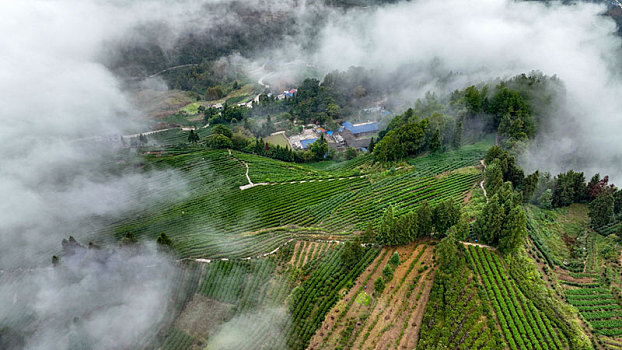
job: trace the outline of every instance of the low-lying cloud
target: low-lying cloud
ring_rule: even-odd
[[[325,72],[337,69],[344,70],[351,66],[360,66],[377,71],[380,81],[387,75],[400,77],[394,81],[395,94],[411,104],[429,90],[444,94],[467,86],[536,70],[560,78],[566,88],[563,105],[558,105],[557,112],[544,118],[549,121],[523,163],[530,171],[538,168],[555,172],[570,168],[591,173],[598,171],[622,179],[622,166],[616,153],[622,144],[619,137],[622,132],[622,84],[620,73],[621,44],[613,20],[602,15],[606,8],[602,5],[580,2],[568,6],[557,2],[527,2],[504,0],[450,1],[419,0],[372,8],[359,9],[332,16],[319,34],[315,50],[300,57]],[[275,56],[285,57],[296,51],[288,48]]]
[[[148,249],[133,255],[116,252],[99,261],[67,261],[63,271],[39,267],[59,250],[60,240],[72,234],[81,242],[99,229],[91,217],[113,217],[169,195],[183,195],[185,189],[173,172],[148,175],[120,171],[109,145],[87,142],[93,135],[117,135],[142,129],[138,113],[124,92],[120,80],[105,66],[113,60],[115,43],[151,40],[135,28],[160,28],[152,39],[165,50],[172,49],[182,33],[209,33],[212,23],[234,24],[225,12],[210,12],[213,4],[228,3],[222,0],[190,0],[170,2],[156,0],[66,1],[0,1],[0,107],[0,269],[5,285],[0,290],[0,328],[13,317],[9,311],[33,301],[32,312],[41,319],[53,321],[49,327],[31,323],[29,348],[62,348],[74,334],[87,334],[95,348],[124,348],[136,340],[131,334],[141,334],[155,324],[167,287],[171,263]],[[444,93],[476,83],[536,70],[561,78],[566,90],[563,102],[549,120],[524,163],[527,168],[557,171],[567,168],[611,175],[614,181],[622,176],[622,162],[618,162],[622,127],[622,81],[620,77],[620,41],[613,21],[601,15],[605,7],[584,3],[569,5],[503,0],[449,1],[421,0],[382,6],[347,10],[323,9],[313,1],[290,5],[279,1],[259,0],[234,5],[290,12],[296,19],[291,37],[283,37],[276,47],[256,56],[259,68],[269,57],[311,65],[323,73],[358,65],[378,72],[379,83],[387,84],[383,77],[399,75],[396,95],[412,103],[429,89]],[[27,278],[15,277],[20,284],[7,283],[19,267],[34,266]],[[317,27],[317,10],[327,15],[326,24]],[[16,297],[15,291],[30,291],[32,299]],[[230,325],[246,324],[246,318],[235,318]],[[89,310],[89,314],[75,313],[74,309]]]
[[[108,41],[116,39],[132,24],[131,13],[125,13],[120,5],[96,1],[0,1],[0,26],[0,171],[0,345],[10,348],[45,349],[67,348],[75,336],[85,336],[93,349],[128,348],[160,320],[166,304],[174,264],[151,249],[109,251],[93,249],[82,255],[61,257],[61,266],[51,268],[52,255],[59,255],[62,239],[72,235],[85,244],[92,239],[109,240],[113,237],[96,237],[95,233],[120,214],[175,196],[183,196],[186,188],[176,172],[141,173],[126,169],[118,157],[114,143],[98,142],[93,135],[119,135],[142,128],[138,114],[121,88],[120,82],[101,62],[103,48]]]

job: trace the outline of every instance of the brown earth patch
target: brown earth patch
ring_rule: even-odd
[[[412,313],[407,327],[405,330],[404,335],[399,345],[399,349],[415,349],[417,344],[422,321],[433,284],[433,282],[436,270],[428,270],[425,279],[425,286],[423,287],[421,296],[418,302],[409,304],[415,308],[411,311]]]
[[[470,202],[472,198],[473,193],[473,189],[472,187],[466,195],[463,201],[464,204],[470,203]]]
[[[404,334],[401,339],[400,343],[407,344],[416,344],[418,338],[417,334],[433,281],[427,279],[428,274],[427,270],[420,273],[419,268],[424,265],[431,266],[433,252],[433,248],[423,245],[421,246],[425,251],[414,267],[406,277],[403,283],[399,283],[405,275],[410,265],[420,250],[415,251],[411,258],[396,269],[394,278],[389,284],[380,298],[378,306],[370,316],[370,325],[354,343],[353,348],[362,349],[378,349],[395,348],[401,344],[395,344],[400,334],[404,329]],[[408,297],[409,286],[416,282],[415,288]],[[409,320],[405,330],[403,325],[410,314]],[[368,331],[370,336],[365,337]],[[421,291],[421,296],[416,299]]]
[[[343,299],[340,300],[326,315],[323,323],[311,339],[309,343],[308,349],[330,349],[335,347],[339,340],[341,333],[345,327],[345,322],[340,321],[346,320],[368,310],[370,306],[361,305],[353,303],[345,316],[340,318],[340,313],[344,310],[351,300],[357,296],[361,292],[368,292],[370,295],[373,290],[373,281],[381,275],[381,271],[393,252],[393,249],[385,248],[379,255],[366,269],[359,277],[353,286]],[[377,264],[379,268],[373,270]],[[388,252],[383,256],[384,252]],[[368,282],[364,283],[366,279]]]
[[[205,343],[217,328],[217,326],[231,317],[231,311],[235,305],[222,303],[199,294],[195,294],[192,300],[187,304],[182,312],[175,322],[175,326],[200,342]]]
[[[317,243],[311,242],[305,250],[304,253],[304,258],[303,258],[301,266],[304,266],[307,262],[307,261],[311,259],[310,255],[312,251],[313,248],[311,247],[316,247],[315,249],[317,249],[316,245],[317,245]]]

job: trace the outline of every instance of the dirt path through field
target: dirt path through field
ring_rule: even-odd
[[[459,241],[464,245],[468,245],[485,248],[492,250],[496,250],[498,248],[490,246],[484,244],[476,243],[467,242]]]
[[[357,178],[364,178],[369,175],[356,175],[345,177],[334,178],[322,179],[300,180],[289,181],[279,182],[271,182],[253,183],[250,178],[249,174],[250,168],[247,162],[233,156],[231,150],[227,149],[228,153],[235,159],[243,164],[246,168],[245,176],[249,184],[240,186],[240,190],[245,190],[257,186],[262,186],[284,184],[290,184],[312,182],[318,181],[316,182],[339,180],[343,180]]]
[[[248,163],[232,155],[231,149],[227,149],[228,152],[230,156],[243,164],[246,168],[245,176],[249,184],[240,186],[240,190],[244,190],[260,185],[269,185],[269,183],[253,183],[250,178],[249,173],[249,167]]]
[[[294,266],[296,265],[296,253],[300,248],[301,241],[296,241],[293,251],[293,253],[291,259],[289,263]]]
[[[184,65],[179,65],[167,68],[160,71],[144,77],[143,77],[139,79],[144,79],[153,78],[166,72],[177,69],[181,68],[188,67],[198,66],[200,64],[182,64]]]
[[[485,182],[485,180],[482,180],[479,185],[480,185],[481,188],[486,199],[486,201],[487,203],[489,199],[488,198],[486,190],[484,186]],[[481,164],[483,167],[485,171],[486,167],[484,160],[483,159],[481,160],[480,161]]]
[[[316,247],[317,243],[313,242],[311,242],[305,252],[304,258],[301,266],[305,266],[308,260],[310,260],[310,253],[312,250],[312,246],[313,247]],[[313,248],[313,249],[317,249],[315,248]]]

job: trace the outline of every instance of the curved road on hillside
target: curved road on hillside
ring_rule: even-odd
[[[153,74],[140,78],[138,79],[144,79],[153,78],[159,75],[169,71],[174,70],[181,68],[188,67],[198,66],[200,64],[183,64],[185,65],[180,65],[167,68]]]

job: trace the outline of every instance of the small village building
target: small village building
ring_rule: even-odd
[[[368,147],[371,140],[371,136],[376,134],[378,131],[378,126],[376,122],[370,122],[355,124],[347,121],[343,123],[343,129],[340,134],[343,140],[344,146],[360,149]]]
[[[368,122],[364,123],[354,124],[348,121],[343,123],[344,129],[352,133],[355,137],[368,136],[374,134],[378,132],[378,126],[376,122]]]

